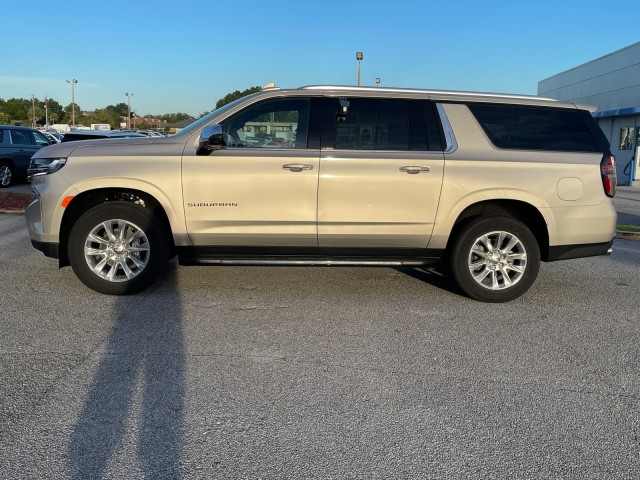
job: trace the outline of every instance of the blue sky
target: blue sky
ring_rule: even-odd
[[[487,1],[391,1],[329,0],[317,2],[280,0],[271,2],[247,0],[229,1],[104,1],[21,2],[1,0],[4,47],[0,64],[0,99],[48,96],[67,106],[71,101],[71,88],[64,80],[77,79],[75,102],[85,111],[127,101],[124,92],[132,92],[132,109],[140,115],[184,112],[196,115],[212,109],[217,100],[231,91],[274,82],[283,87],[323,84],[354,85],[357,80],[356,50],[364,52],[361,84],[374,86],[376,77],[381,77],[381,86],[425,88],[536,94],[538,80],[640,41],[640,3],[628,1],[607,2],[587,0]]]

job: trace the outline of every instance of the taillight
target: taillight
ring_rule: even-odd
[[[616,190],[617,179],[616,166],[616,161],[614,155],[605,155],[602,160],[600,166],[601,173],[603,185],[604,190],[606,195],[610,197],[614,197]]]

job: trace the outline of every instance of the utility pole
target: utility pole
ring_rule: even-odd
[[[35,94],[32,94],[32,128],[35,128],[36,124],[35,105]]]
[[[48,110],[48,100],[46,94],[45,96],[45,100],[44,104],[45,112],[45,127],[49,128]]]

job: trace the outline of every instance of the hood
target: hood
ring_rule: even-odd
[[[94,148],[117,147],[121,148],[129,146],[142,145],[147,145],[167,139],[162,137],[132,137],[130,138],[107,138],[101,139],[81,140],[55,144],[44,147],[37,151],[32,158],[48,158],[69,157],[75,149]]]

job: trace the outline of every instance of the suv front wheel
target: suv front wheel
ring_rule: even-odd
[[[165,230],[157,219],[150,215],[143,207],[127,202],[109,202],[94,207],[81,216],[71,230],[68,245],[68,255],[73,271],[85,285],[98,292],[106,294],[129,294],[138,292],[151,285],[159,276],[168,262],[168,247]]]
[[[450,266],[453,277],[460,289],[471,298],[486,302],[508,302],[520,296],[530,288],[537,276],[540,264],[540,254],[538,242],[529,228],[521,222],[511,217],[492,216],[477,218],[464,227],[452,246],[450,254]]]

